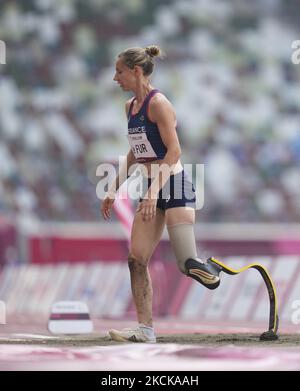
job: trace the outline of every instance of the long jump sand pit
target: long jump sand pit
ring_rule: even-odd
[[[297,329],[283,328],[279,335],[279,339],[275,341],[260,341],[259,336],[265,329],[260,325],[256,327],[232,327],[232,325],[210,324],[202,325],[198,322],[162,321],[156,323],[157,337],[157,344],[127,343],[120,343],[109,340],[105,332],[111,328],[131,327],[135,323],[131,321],[102,320],[95,323],[95,332],[87,335],[51,335],[45,327],[27,324],[15,326],[11,324],[0,329],[0,370],[59,371],[211,371],[219,370],[268,371],[300,370],[300,335]]]
[[[273,347],[300,347],[300,334],[280,334],[278,340],[274,341],[259,341],[259,334],[247,333],[220,333],[216,334],[196,333],[187,333],[183,334],[165,334],[157,335],[157,344],[171,344],[192,345],[211,346],[218,347],[226,345],[242,346]],[[17,334],[7,335],[0,335],[0,344],[4,344],[39,345],[57,347],[63,346],[66,347],[92,347],[103,346],[124,345],[124,343],[114,342],[107,337],[100,334],[94,334],[79,336],[66,335],[62,336],[55,336],[36,334]],[[136,345],[134,343],[129,344]]]

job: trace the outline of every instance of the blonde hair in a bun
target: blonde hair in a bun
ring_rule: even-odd
[[[122,59],[127,66],[132,70],[136,64],[141,67],[145,76],[148,76],[152,74],[154,67],[154,57],[162,57],[162,51],[159,46],[155,45],[150,45],[144,48],[136,47],[127,49],[121,53],[117,56]]]
[[[159,57],[162,53],[161,48],[160,50],[159,46],[155,45],[151,45],[146,47],[145,46],[145,51],[149,56],[154,57]]]

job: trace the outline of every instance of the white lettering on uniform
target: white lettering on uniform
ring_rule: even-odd
[[[145,126],[140,126],[142,127],[138,127],[130,128],[128,129],[128,133],[131,134],[146,133],[146,131]]]

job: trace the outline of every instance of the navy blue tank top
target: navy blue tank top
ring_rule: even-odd
[[[147,113],[149,103],[151,99],[159,90],[153,89],[146,97],[138,113],[132,114],[133,105],[135,98],[131,102],[128,114],[128,138],[131,149],[138,163],[153,161],[164,158],[167,150],[161,138],[157,124],[149,120]]]

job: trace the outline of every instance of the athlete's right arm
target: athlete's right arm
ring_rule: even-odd
[[[115,179],[112,183],[108,191],[108,196],[110,195],[114,196],[120,187],[127,179],[129,175],[129,173],[130,167],[136,163],[136,160],[133,153],[131,148],[127,154],[126,159],[119,169],[119,173]],[[132,98],[126,102],[125,107],[126,116],[128,119],[128,114],[130,106],[131,103],[133,98]]]
[[[130,167],[136,163],[136,160],[133,153],[131,148],[127,154],[126,159],[122,165],[119,169],[119,172],[115,179],[111,185],[102,203],[101,208],[101,212],[105,220],[110,217],[110,210],[114,202],[116,193],[122,184],[128,179]],[[129,107],[130,107],[131,100],[126,102],[125,110],[126,108],[126,115],[128,116]]]
[[[119,173],[113,182],[105,196],[102,202],[101,207],[101,212],[105,220],[109,218],[110,216],[110,209],[111,209],[115,199],[115,196],[119,188],[127,179],[129,171],[129,168],[135,163],[135,159],[133,154],[131,150],[130,150],[127,155],[126,160],[123,164],[119,169]]]
[[[130,167],[136,163],[136,160],[132,151],[133,150],[129,150],[126,157],[125,161],[123,163],[119,168],[119,170],[118,174],[113,182],[109,188],[107,195],[110,196],[114,196],[120,187],[127,179],[129,175],[130,169]]]

